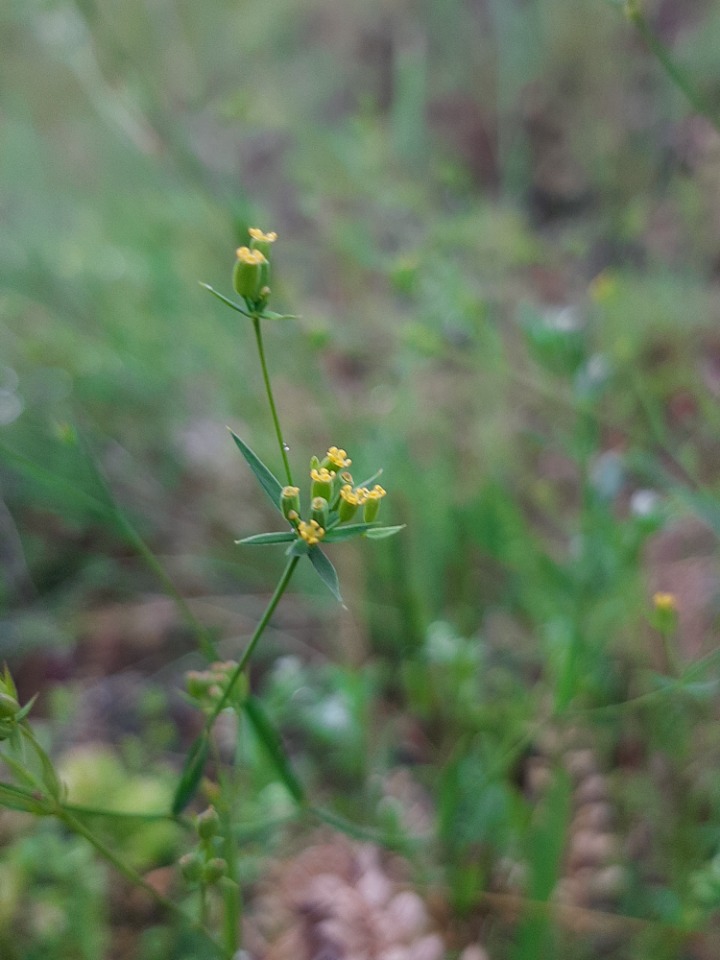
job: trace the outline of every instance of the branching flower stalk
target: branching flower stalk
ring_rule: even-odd
[[[206,715],[202,730],[188,751],[169,814],[127,815],[149,821],[164,819],[189,827],[182,813],[198,791],[211,752],[213,726],[226,707],[247,718],[275,766],[278,775],[300,810],[326,823],[338,819],[310,803],[260,702],[250,695],[246,669],[299,564],[306,557],[326,587],[341,601],[337,572],[322,546],[358,537],[381,539],[397,533],[403,527],[382,525],[377,518],[386,491],[376,482],[382,470],[357,484],[349,471],[352,461],[344,449],[331,445],[323,457],[311,456],[305,490],[295,485],[275,399],[262,334],[263,322],[293,319],[269,310],[271,248],[278,236],[251,228],[248,245],[237,249],[232,282],[241,304],[204,285],[220,301],[252,322],[264,386],[284,474],[284,485],[243,440],[231,431],[232,439],[277,512],[283,529],[249,536],[237,541],[242,546],[285,545],[286,566],[238,662],[213,662],[206,671],[191,671],[187,678],[188,693]],[[142,888],[173,915],[207,939],[211,956],[232,960],[240,945],[241,894],[237,868],[237,833],[232,817],[235,778],[220,776],[218,792],[221,817],[211,808],[195,818],[196,849],[183,856],[178,864],[185,880],[197,890],[199,918],[195,922],[181,907],[160,893],[87,825],[90,816],[123,818],[124,814],[70,804],[49,756],[36,738],[27,719],[34,700],[21,707],[12,677],[7,670],[0,677],[0,758],[15,782],[0,782],[0,805],[41,816],[51,816],[92,845],[98,855],[135,885]],[[216,655],[214,644],[173,588],[174,597],[198,631],[202,650],[208,659]],[[217,937],[211,930],[217,920],[212,907],[219,902],[222,914]],[[140,543],[144,555],[152,557],[145,545]]]
[[[230,704],[250,660],[301,559],[307,557],[321,579],[340,602],[341,598],[337,574],[331,562],[319,545],[362,536],[376,540],[398,533],[400,526],[383,526],[377,520],[381,500],[387,493],[376,481],[381,471],[357,485],[348,471],[352,461],[344,449],[331,445],[322,459],[313,456],[310,461],[310,511],[303,516],[301,506],[301,488],[294,485],[288,452],[275,401],[262,336],[262,322],[293,319],[269,310],[271,270],[271,248],[278,234],[250,228],[248,245],[237,249],[232,283],[244,306],[203,284],[214,296],[252,322],[267,399],[287,483],[283,485],[245,442],[231,431],[232,438],[261,486],[285,520],[286,530],[253,535],[239,540],[238,544],[252,546],[286,544],[287,564],[243,654],[207,709],[204,728],[190,751],[176,792],[173,812],[180,813],[191,800],[200,782],[208,755],[212,729],[220,713]],[[364,508],[361,523],[351,523],[360,507]]]

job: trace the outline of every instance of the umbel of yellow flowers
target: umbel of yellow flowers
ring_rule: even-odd
[[[345,469],[353,463],[344,449],[331,446],[323,459],[312,458],[310,472],[311,520],[305,521],[301,516],[299,487],[287,486],[282,489],[280,504],[283,514],[295,529],[299,538],[310,546],[314,546],[322,540],[329,524],[336,526],[352,519],[359,508],[363,507],[363,523],[373,523],[377,517],[381,500],[387,493],[378,483],[371,489],[365,486],[354,486],[352,475]]]

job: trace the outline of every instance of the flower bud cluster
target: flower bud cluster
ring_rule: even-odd
[[[210,806],[195,818],[195,828],[198,838],[198,848],[182,856],[178,862],[183,877],[188,883],[208,886],[218,883],[228,873],[228,865],[225,859],[217,855],[217,846],[220,839],[220,819],[214,807]]]
[[[235,661],[213,662],[208,669],[203,671],[191,670],[186,673],[186,689],[189,696],[205,712],[212,712],[216,704],[223,696],[227,685],[237,666]],[[232,702],[242,701],[247,692],[247,682],[244,674],[239,677],[234,685],[232,696]]]
[[[354,486],[352,475],[346,469],[353,463],[344,449],[331,446],[323,458],[313,457],[310,464],[310,520],[303,520],[300,507],[300,488],[293,486],[284,487],[281,494],[280,505],[283,514],[294,528],[299,538],[310,547],[317,545],[325,536],[327,531],[354,518],[359,508],[363,507],[362,522],[371,523],[375,521],[379,511],[380,501],[387,493],[378,483],[371,488],[364,486]]]
[[[267,234],[257,228],[249,228],[250,246],[241,246],[236,251],[236,261],[233,273],[233,285],[235,290],[244,300],[249,311],[254,314],[259,314],[265,309],[271,292],[269,284],[270,278],[270,257],[271,245],[277,240],[277,234],[273,232]]]

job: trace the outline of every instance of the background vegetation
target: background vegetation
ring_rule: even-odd
[[[409,882],[430,905],[449,957],[477,942],[496,960],[553,957],[709,958],[718,954],[715,912],[720,900],[716,637],[720,356],[720,138],[702,109],[719,97],[720,8],[709,0],[647,2],[644,37],[615,4],[598,0],[457,0],[346,5],[319,0],[197,4],[181,0],[9,0],[0,13],[3,148],[0,154],[0,659],[9,662],[25,700],[41,691],[33,714],[77,801],[132,811],[165,810],[195,716],[179,695],[185,671],[200,664],[188,614],[210,629],[229,658],[242,648],[280,571],[275,553],[238,549],[232,540],[268,528],[264,507],[224,428],[228,423],[270,463],[275,455],[248,329],[202,290],[198,279],[228,293],[234,251],[251,225],[278,230],[276,307],[302,316],[268,331],[268,346],[293,464],[334,442],[350,450],[361,473],[384,463],[390,521],[408,528],[392,541],[337,550],[347,609],[339,609],[311,578],[297,580],[260,652],[252,679],[307,788],[341,829],[405,853]],[[131,902],[82,844],[51,825],[4,813],[0,817],[0,955],[5,958],[192,957],[197,946],[163,914]],[[239,775],[237,820],[248,825],[239,868],[251,903],[269,853],[281,861],[305,844],[314,824],[298,816],[270,761],[248,734]],[[176,825],[106,826],[110,836],[143,873],[173,864],[186,842]],[[678,623],[652,606],[657,590],[677,597]],[[167,579],[190,606],[178,610]],[[667,51],[675,83],[656,56]]]

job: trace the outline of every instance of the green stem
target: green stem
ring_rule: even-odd
[[[199,930],[212,946],[219,957],[224,957],[224,953],[204,926],[195,924],[179,906],[159,892],[150,884],[132,867],[123,861],[99,838],[67,809],[58,806],[55,816],[72,832],[84,838],[97,852],[104,859],[108,862],[122,875],[130,882],[146,891],[157,903],[189,926]]]
[[[266,361],[259,316],[253,316],[252,320],[264,382],[275,430],[284,466],[288,484],[293,485],[292,476],[287,453],[287,446],[284,440],[274,399]]]
[[[655,34],[635,0],[628,0],[626,7],[626,15],[641,35],[651,51],[675,85],[683,94],[696,112],[702,115],[720,132],[720,118],[703,98],[683,69],[674,61],[668,48]]]
[[[226,705],[237,681],[247,665],[260,639],[289,583],[300,558],[296,556],[290,558],[270,600],[243,654],[225,687],[222,695],[218,700],[206,723],[206,731],[209,731],[220,713]]]

